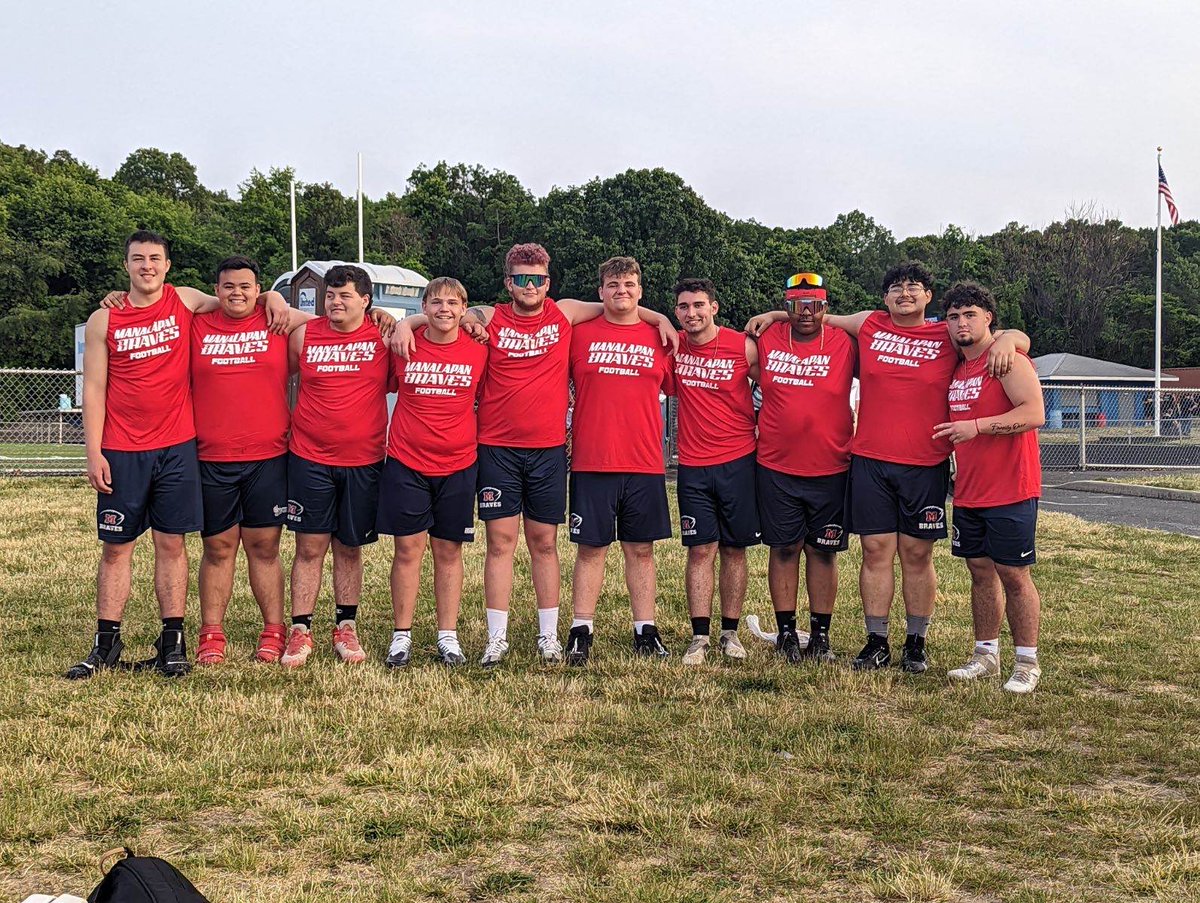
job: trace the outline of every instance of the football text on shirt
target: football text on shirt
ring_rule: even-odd
[[[508,352],[508,357],[515,358],[533,357],[544,354],[560,340],[559,324],[555,323],[543,327],[533,334],[519,332],[507,326],[500,329],[496,339],[496,347],[500,350]]]
[[[414,394],[457,396],[456,388],[470,388],[472,379],[472,370],[469,364],[412,361],[408,363],[405,372],[405,384],[417,386]]]
[[[943,344],[943,340],[915,339],[880,330],[874,335],[869,349],[877,354],[877,359],[882,362],[911,367],[919,367],[921,361],[937,360]]]
[[[148,326],[139,326],[119,328],[112,331],[117,352],[131,351],[130,359],[135,360],[166,353],[172,350],[166,344],[180,337],[180,332],[175,316],[171,315]]]
[[[832,355],[820,354],[812,354],[802,359],[796,354],[780,350],[771,350],[768,355],[764,372],[775,374],[774,381],[787,385],[813,386],[812,378],[826,378],[829,374]]]
[[[970,411],[971,407],[967,402],[978,400],[982,391],[983,375],[977,375],[964,380],[954,380],[950,386],[948,399],[951,411]]]
[[[590,343],[588,351],[588,364],[599,364],[598,372],[602,374],[629,376],[639,376],[641,369],[654,367],[654,349],[649,346],[621,342],[597,341]]]
[[[210,358],[213,365],[221,366],[256,362],[255,354],[268,352],[269,346],[269,332],[263,329],[227,335],[219,334],[211,334],[204,336],[200,352],[202,356]]]
[[[682,384],[693,387],[715,390],[720,389],[716,383],[732,381],[734,374],[735,360],[731,358],[709,358],[679,352],[676,358],[675,374]]]
[[[377,341],[362,341],[331,345],[311,345],[306,347],[306,362],[315,365],[316,372],[353,372],[361,369],[357,364],[374,361],[379,346]]]

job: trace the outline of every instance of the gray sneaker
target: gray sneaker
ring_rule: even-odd
[[[459,667],[467,664],[467,660],[457,639],[439,639],[437,645],[439,660],[445,665],[449,667]]]
[[[710,644],[710,640],[708,636],[693,636],[691,642],[682,658],[683,664],[691,666],[700,665],[705,662],[707,652]]]
[[[735,661],[744,661],[747,657],[747,651],[741,643],[735,630],[721,631],[718,647],[720,651],[725,658]]]
[[[505,634],[490,634],[480,664],[485,668],[493,668],[500,664],[506,656],[509,650],[509,646]]]
[[[1018,694],[1030,694],[1036,689],[1042,673],[1037,659],[1024,656],[1017,656],[1013,673],[1009,679],[1003,686],[1003,690]]]
[[[997,654],[976,649],[967,663],[946,673],[949,679],[959,681],[972,681],[989,678],[998,677],[1000,673],[999,659]]]
[[[556,634],[543,634],[538,636],[537,641],[538,655],[543,664],[559,664],[563,662],[564,658],[563,648]]]

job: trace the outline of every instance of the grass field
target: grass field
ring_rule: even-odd
[[[1196,491],[1200,491],[1200,475],[1185,473],[1176,475],[1147,477],[1125,476],[1110,479],[1119,482],[1158,487]]]
[[[944,676],[970,649],[966,570],[939,544],[942,602],[931,635],[933,670],[921,678],[780,665],[759,645],[746,665],[685,670],[678,661],[686,636],[681,550],[672,541],[659,544],[660,622],[675,657],[666,665],[636,661],[628,647],[629,619],[615,550],[601,605],[593,667],[581,672],[542,669],[534,662],[532,602],[519,600],[513,622],[514,657],[499,672],[446,672],[432,663],[431,598],[421,599],[416,634],[425,659],[402,674],[334,666],[326,644],[303,672],[290,674],[246,662],[257,629],[246,585],[238,583],[228,625],[235,661],[173,684],[146,675],[106,674],[87,685],[67,684],[58,674],[86,651],[92,630],[93,496],[79,480],[0,481],[0,882],[0,900],[40,891],[85,893],[98,879],[96,856],[119,843],[174,860],[213,901],[606,900],[1057,901],[1200,900],[1200,672],[1196,541],[1044,513],[1036,574],[1045,596],[1042,687],[1030,698],[1015,698],[989,686],[951,686]],[[390,632],[385,546],[369,550],[361,631],[373,659],[382,657]],[[142,549],[126,629],[130,652],[140,655],[156,633],[148,549]],[[859,557],[855,547],[842,558],[843,584],[832,637],[839,653],[852,656],[862,641],[854,582]],[[470,549],[462,637],[472,657],[482,651],[481,543]],[[763,550],[752,555],[749,611],[769,619]],[[326,632],[331,604],[321,601],[319,631]]]

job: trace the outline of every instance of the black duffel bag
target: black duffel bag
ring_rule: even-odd
[[[102,862],[118,854],[123,856],[107,873],[100,883],[87,898],[88,903],[210,903],[174,866],[160,858],[135,856],[128,848],[104,855]]]

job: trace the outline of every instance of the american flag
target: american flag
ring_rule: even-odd
[[[1158,171],[1158,190],[1160,195],[1164,198],[1167,205],[1170,218],[1173,225],[1178,225],[1179,221],[1179,215],[1176,207],[1162,167],[1159,164]]]

